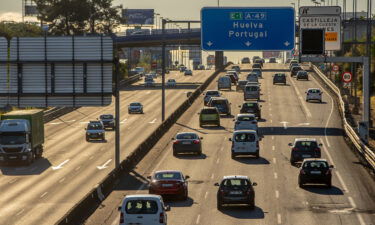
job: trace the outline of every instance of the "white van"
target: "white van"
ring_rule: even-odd
[[[237,130],[239,131],[234,131],[233,135],[234,136],[228,140],[232,141],[231,154],[232,159],[236,157],[238,155],[253,155],[257,158],[259,158],[259,143],[260,139],[257,134],[257,131],[253,130]]]
[[[161,196],[160,195],[144,194],[137,195],[127,195],[123,200],[122,205],[118,209],[120,212],[120,218],[119,225],[130,225],[134,224],[141,225],[167,225],[167,216],[166,211],[170,210],[170,206],[165,206]]]
[[[246,85],[244,89],[244,100],[251,99],[257,99],[259,102],[260,98],[260,87],[257,85],[252,84],[250,85]]]
[[[230,77],[226,76],[223,76],[219,78],[218,81],[218,88],[219,90],[223,89],[227,89],[231,90],[231,81]]]

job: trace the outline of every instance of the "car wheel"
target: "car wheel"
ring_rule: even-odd
[[[178,155],[178,154],[174,149],[173,151],[173,156],[177,157]]]
[[[188,198],[188,191],[187,189],[184,193],[184,196],[183,194],[182,198],[185,202]]]
[[[330,181],[332,180],[328,181],[326,185],[327,185],[328,188],[332,188],[332,181]]]
[[[232,152],[231,153],[231,158],[234,159],[235,159],[236,155]]]
[[[219,127],[221,127],[220,122],[216,125]]]
[[[320,98],[319,102],[322,103],[322,100]]]
[[[295,161],[291,158],[290,161],[290,163],[293,167],[295,165]]]
[[[299,181],[299,187],[302,188],[304,187],[304,183],[303,185],[302,181]]]
[[[255,203],[253,199],[249,205],[250,210],[254,210],[255,208]]]
[[[203,126],[200,122],[199,126],[202,128]]]
[[[201,156],[202,155],[202,151],[201,149],[198,153],[197,151],[197,155]]]
[[[90,139],[87,137],[86,136],[86,140],[88,143]]]
[[[130,110],[129,112],[128,110],[128,114],[131,114]]]
[[[255,155],[255,158],[258,159],[259,159],[260,155],[258,150]]]
[[[217,208],[218,210],[222,210],[223,208],[221,201],[217,200]]]

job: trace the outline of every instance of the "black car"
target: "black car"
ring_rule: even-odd
[[[273,84],[280,83],[284,83],[282,84],[286,85],[286,75],[283,73],[276,73],[275,75],[274,73],[273,80]]]
[[[294,144],[290,143],[288,145],[292,147],[291,151],[290,162],[293,166],[297,161],[302,161],[306,158],[320,158],[321,156],[321,151],[320,146],[322,146],[322,144],[318,144],[317,140],[313,138],[296,138],[294,142]]]
[[[296,75],[296,79],[298,80],[302,79],[309,80],[307,71],[303,70],[299,70],[301,71],[298,71]]]
[[[269,63],[277,63],[276,58],[273,57],[269,59]]]
[[[299,187],[302,187],[301,188],[307,183],[322,184],[326,184],[328,188],[332,188],[332,171],[331,171],[334,166],[328,164],[327,160],[323,159],[305,159],[302,164],[300,170],[299,176],[298,179]]]
[[[113,115],[111,114],[102,114],[104,115],[100,115],[99,120],[101,121],[104,126],[104,128],[111,128],[113,131],[115,128],[115,119]]]
[[[201,141],[202,137],[200,137],[195,133],[189,132],[186,132],[182,133],[178,133],[175,138],[172,138],[173,142],[173,155],[176,156],[180,153],[192,152],[197,154],[200,155],[202,154],[202,146]]]
[[[263,59],[256,59],[255,62],[256,63],[260,64],[261,67],[263,67]]]
[[[222,209],[224,204],[245,204],[249,206],[253,210],[255,207],[255,192],[253,188],[258,183],[252,183],[247,176],[224,176],[220,184],[215,182],[215,186],[219,187],[217,194],[217,207],[220,211]]]
[[[250,64],[250,59],[248,57],[244,57],[241,61],[242,64]]]
[[[261,118],[261,105],[256,101],[247,101],[240,105],[239,106],[241,115],[243,113],[251,113],[255,115],[258,119],[259,121]]]
[[[303,70],[302,67],[298,66],[294,66],[293,68],[292,66],[291,72],[291,76],[295,76],[298,72],[299,71]]]
[[[257,68],[261,69],[262,67],[260,63],[254,63],[253,65],[252,63],[252,68]]]

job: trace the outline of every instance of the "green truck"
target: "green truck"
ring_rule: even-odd
[[[44,125],[43,110],[22,110],[14,111],[1,115],[0,120],[0,164],[5,164],[20,163],[28,165],[32,164],[36,158],[42,157],[44,140]]]

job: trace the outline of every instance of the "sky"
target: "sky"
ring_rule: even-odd
[[[114,5],[123,5],[123,8],[144,9],[153,9],[163,17],[173,20],[182,20],[186,19],[191,20],[200,20],[200,9],[205,6],[217,6],[218,0],[114,0]],[[223,6],[231,7],[235,6],[250,7],[263,7],[287,6],[294,7],[291,3],[295,3],[297,8],[298,0],[219,0],[220,7]],[[22,0],[0,0],[0,21],[8,20],[21,21],[22,16]],[[254,55],[259,55],[259,53],[226,53],[226,55],[230,57],[230,60],[238,61],[242,57],[247,56],[251,57]],[[357,0],[357,11],[367,11],[367,0]],[[301,6],[313,5],[312,0],[299,0]],[[352,11],[353,7],[353,0],[346,0],[347,4],[347,12]],[[325,0],[327,5],[336,4],[336,1],[342,5],[343,0]],[[33,20],[33,18],[26,18],[26,20]],[[375,6],[375,0],[373,0],[373,6]]]

